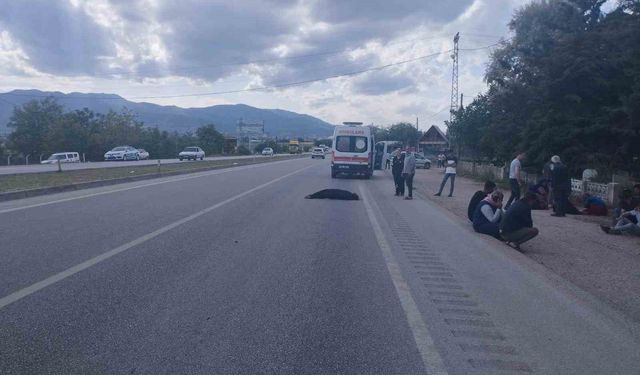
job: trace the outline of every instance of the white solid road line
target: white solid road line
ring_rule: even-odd
[[[99,255],[29,286],[8,295],[0,299],[0,309],[1,309],[34,293],[95,265],[116,255],[132,248],[199,217],[214,210],[248,195],[293,175],[317,165],[312,165],[297,170],[272,180],[241,193],[172,223],[120,246]]]
[[[380,211],[375,202],[369,198],[363,185],[359,185],[361,196],[379,246],[382,252],[393,283],[408,321],[408,323],[428,374],[431,375],[446,375],[448,374],[442,358],[433,340],[411,293],[410,288],[403,276],[399,266],[384,235],[383,231],[375,213]],[[375,206],[375,212],[373,206]]]
[[[145,184],[94,193],[45,202],[0,210],[0,214],[44,206],[87,198],[136,189],[163,184],[210,176],[242,170],[261,167],[267,164],[271,165],[278,164],[301,159],[291,159],[273,162],[253,164],[245,166],[231,167],[211,172],[203,172],[195,174],[190,174],[185,177],[175,178],[167,180],[153,182]]]

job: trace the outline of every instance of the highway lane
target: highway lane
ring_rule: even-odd
[[[528,262],[524,257],[470,232],[435,206],[421,200],[403,201],[392,196],[390,177],[380,172],[371,180],[330,179],[327,162],[303,159],[229,169],[145,183],[135,183],[0,204],[0,355],[0,373],[297,373],[355,373],[424,374],[426,364],[436,374],[538,373],[545,374],[630,374],[639,367],[638,340],[618,317]],[[344,188],[363,195],[365,202],[305,200],[303,196],[326,187]]]
[[[129,166],[152,165],[156,165],[159,159],[149,159],[151,160],[127,161],[108,161],[77,163],[65,163],[61,165],[64,170],[78,170],[85,169],[108,168]],[[57,171],[57,165],[53,164],[31,164],[29,165],[22,165],[0,166],[0,175],[31,173],[37,173]],[[269,157],[260,155],[250,155],[246,156],[223,156],[205,157],[205,161],[241,159]],[[172,159],[160,159],[161,164],[185,163],[190,162],[199,162],[197,161],[183,161],[176,158]],[[271,156],[277,158],[287,156],[287,154],[280,154]]]
[[[190,189],[178,182],[5,213],[1,218],[12,224],[1,233],[12,236],[6,243],[21,244],[1,251],[19,271],[6,267],[1,271],[3,294],[24,287],[163,226],[291,172],[301,172],[267,186],[55,284],[0,309],[1,373],[17,373],[281,373],[382,372],[420,373],[422,365],[400,306],[394,302],[394,291],[373,238],[359,229],[367,219],[363,210],[354,209],[359,202],[304,201],[303,196],[331,183],[326,162],[304,159],[195,179]],[[10,234],[36,218],[41,232],[57,236]],[[57,227],[55,219],[65,212],[78,218],[70,226]],[[133,215],[111,216],[120,209]],[[335,183],[351,185],[358,181],[342,180]]]

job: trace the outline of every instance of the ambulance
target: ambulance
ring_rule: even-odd
[[[361,122],[344,122],[342,126],[336,126],[334,132],[333,139],[331,165],[331,174],[332,178],[336,178],[339,173],[352,175],[357,174],[362,175],[367,179],[371,177],[373,173],[375,140],[371,127],[363,126]]]

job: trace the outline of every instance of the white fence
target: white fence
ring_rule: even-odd
[[[600,197],[604,200],[611,206],[617,205],[619,196],[623,185],[619,183],[603,183],[589,182],[576,179],[571,179],[571,187],[573,195],[580,195],[585,192],[591,195]],[[467,161],[459,161],[458,168],[461,172],[473,175],[477,177],[490,178],[496,181],[504,181],[508,179],[508,169],[504,167],[493,166],[493,165]],[[530,174],[524,173],[522,177],[526,184],[535,183],[540,176],[536,174]]]
[[[573,194],[580,194],[587,193],[591,195],[600,197],[612,206],[617,205],[619,196],[622,188],[622,185],[618,183],[600,183],[584,181],[575,179],[571,179],[571,188]]]
[[[508,178],[508,174],[505,167],[499,167],[488,164],[482,164],[475,162],[463,161],[458,162],[458,169],[463,172],[476,176],[489,177],[496,181],[500,181]]]

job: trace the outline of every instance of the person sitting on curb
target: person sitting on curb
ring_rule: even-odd
[[[526,192],[523,198],[515,202],[506,212],[500,224],[500,232],[502,237],[507,243],[511,243],[515,249],[519,250],[521,244],[533,238],[539,234],[538,228],[533,227],[531,212],[531,208],[537,201],[536,195],[530,192]]]
[[[638,202],[633,210],[622,213],[618,220],[616,224],[613,228],[603,225],[600,226],[603,231],[608,234],[622,234],[626,233],[631,235],[640,236],[640,215],[640,202]]]
[[[473,221],[475,210],[479,203],[496,189],[496,184],[492,181],[486,181],[483,190],[478,190],[472,197],[469,203],[468,208],[468,217],[470,221]]]
[[[632,195],[632,191],[629,189],[624,189],[618,197],[619,198],[618,207],[614,208],[613,212],[612,221],[612,226],[616,225],[619,217],[621,216],[623,212],[627,212],[633,210],[635,206],[635,202]]]
[[[500,222],[503,216],[503,212],[502,208],[504,194],[499,191],[493,191],[491,195],[482,200],[478,205],[474,213],[473,223],[473,227],[476,232],[493,236],[497,239],[502,240],[500,233]]]

